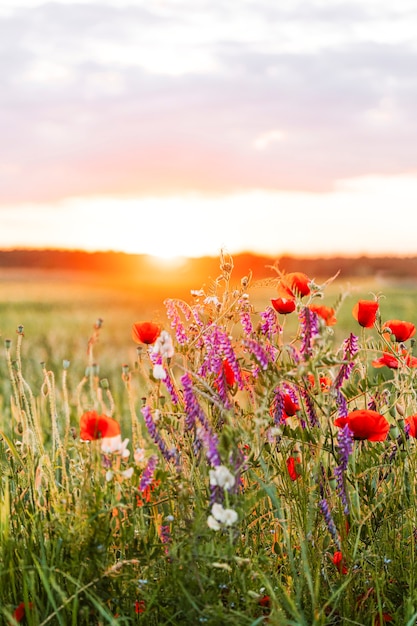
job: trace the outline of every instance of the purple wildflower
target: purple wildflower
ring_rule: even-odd
[[[158,431],[155,423],[153,419],[150,407],[146,404],[142,409],[142,414],[149,433],[154,442],[156,443],[160,451],[164,458],[168,461],[175,461],[178,465],[178,455],[177,450],[173,449],[169,450],[166,445],[164,441],[160,435]]]
[[[251,306],[247,298],[240,298],[239,303],[240,307],[239,314],[242,327],[246,336],[249,337],[253,334],[253,326],[250,313],[251,309]]]
[[[179,400],[177,392],[174,385],[171,377],[167,368],[164,368],[165,373],[165,377],[163,381],[166,386],[171,397],[171,400],[173,404],[178,404]]]
[[[300,310],[299,316],[301,331],[301,352],[305,358],[309,358],[312,354],[313,349],[312,347],[314,338],[319,334],[318,315],[308,307],[306,306]]]
[[[344,380],[348,380],[354,366],[352,359],[359,350],[358,341],[358,337],[351,333],[347,339],[343,343],[343,360],[348,362],[342,364],[338,373],[335,379],[334,384],[335,389],[339,389],[343,383]]]
[[[305,402],[306,412],[309,419],[310,425],[314,427],[319,425],[319,421],[315,411],[314,405],[311,397],[307,390],[301,387],[301,394]]]
[[[274,334],[278,333],[280,329],[277,323],[277,316],[272,306],[268,306],[261,314],[262,324],[261,322],[260,329],[261,333],[267,337],[271,340]]]
[[[340,542],[336,527],[331,514],[327,500],[323,497],[319,503],[319,507],[323,515],[328,529],[338,549],[340,549]]]
[[[274,422],[277,426],[285,421],[283,417],[284,415],[284,400],[283,395],[277,387],[274,391],[274,397],[272,403],[273,418]]]
[[[192,381],[189,374],[185,373],[181,378],[181,382],[183,386],[184,392],[185,411],[186,415],[185,420],[185,425],[187,430],[192,430],[196,425],[196,421],[199,421],[204,427],[208,427],[208,423],[206,415],[198,402],[194,392]]]
[[[345,514],[349,514],[349,508],[344,481],[344,473],[348,466],[349,457],[353,448],[353,435],[347,424],[338,431],[338,446],[340,461],[339,465],[335,469],[335,475],[339,494],[341,498]]]
[[[143,471],[138,489],[142,492],[151,485],[158,462],[158,459],[156,455],[152,455],[149,459],[147,465]]]
[[[206,450],[206,455],[208,460],[210,464],[214,467],[221,465],[221,460],[220,455],[218,449],[218,438],[216,434],[211,429],[202,428],[197,429],[197,437],[202,441],[204,446]]]
[[[188,321],[191,316],[191,312],[187,306],[179,300],[167,299],[164,302],[165,307],[166,305],[167,316],[170,321],[171,328],[175,329],[176,338],[179,344],[183,345],[188,341],[188,337],[185,328],[178,312],[177,307],[179,308],[185,316]]]
[[[341,417],[346,417],[348,414],[348,407],[346,399],[340,389],[341,388],[337,388],[336,395],[336,404],[338,408],[338,416]]]
[[[253,355],[256,359],[262,369],[265,370],[267,369],[269,362],[269,355],[257,341],[248,339],[243,342],[245,346]]]

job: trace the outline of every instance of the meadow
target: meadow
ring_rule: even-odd
[[[154,292],[142,290],[132,282],[72,271],[0,270],[0,331],[4,348],[0,363],[0,623],[37,625],[175,624],[309,626],[351,624],[375,626],[387,623],[410,626],[417,624],[416,538],[416,415],[414,343],[417,285],[367,277],[350,281],[330,274],[310,280],[302,271],[281,276],[273,273],[258,282],[233,272],[233,258],[221,256],[218,274],[177,293],[174,283]],[[368,303],[359,315],[351,312],[358,302]]]

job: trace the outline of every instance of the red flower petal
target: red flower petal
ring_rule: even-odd
[[[385,322],[382,327],[382,331],[389,329],[392,335],[394,335],[397,342],[403,342],[414,336],[416,329],[414,324],[410,322],[393,319]]]
[[[272,307],[280,314],[284,314],[284,315],[292,313],[296,309],[296,304],[295,299],[291,297],[289,298],[280,297],[275,299],[271,299]]]
[[[335,425],[339,427],[343,427],[347,424],[352,432],[355,439],[361,440],[378,441],[383,441],[386,439],[390,426],[384,416],[373,410],[361,409],[363,410],[356,410],[350,413],[345,417],[335,419]]]
[[[362,327],[369,328],[373,326],[376,320],[376,315],[379,307],[379,303],[374,300],[359,300],[353,308],[352,312],[353,316],[358,322]]]
[[[95,411],[88,411],[83,414],[80,420],[80,438],[83,440],[96,440],[105,437],[113,437],[120,434],[120,424],[112,418],[105,415],[100,415]]]
[[[135,342],[140,343],[148,344],[153,344],[161,333],[161,329],[160,326],[152,322],[138,322],[132,325],[132,337]]]

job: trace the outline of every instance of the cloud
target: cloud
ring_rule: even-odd
[[[410,32],[416,27],[416,13],[402,1],[392,7],[387,2],[335,2],[331,7],[321,2],[244,2],[237,12],[235,3],[218,1],[183,2],[48,3],[23,9],[16,5],[0,18],[0,70],[3,76],[0,157],[0,205],[30,202],[55,202],[67,197],[112,194],[163,195],[193,192],[224,194],[256,189],[319,192],[333,190],[338,181],[359,176],[413,174],[417,168],[415,108],[417,103],[415,72],[417,49]]]

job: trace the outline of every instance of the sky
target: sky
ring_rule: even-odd
[[[411,0],[143,0],[0,0],[0,247],[56,247],[122,251],[167,256],[217,255],[222,247],[233,253],[249,251],[272,255],[417,254],[417,39],[417,2]]]

